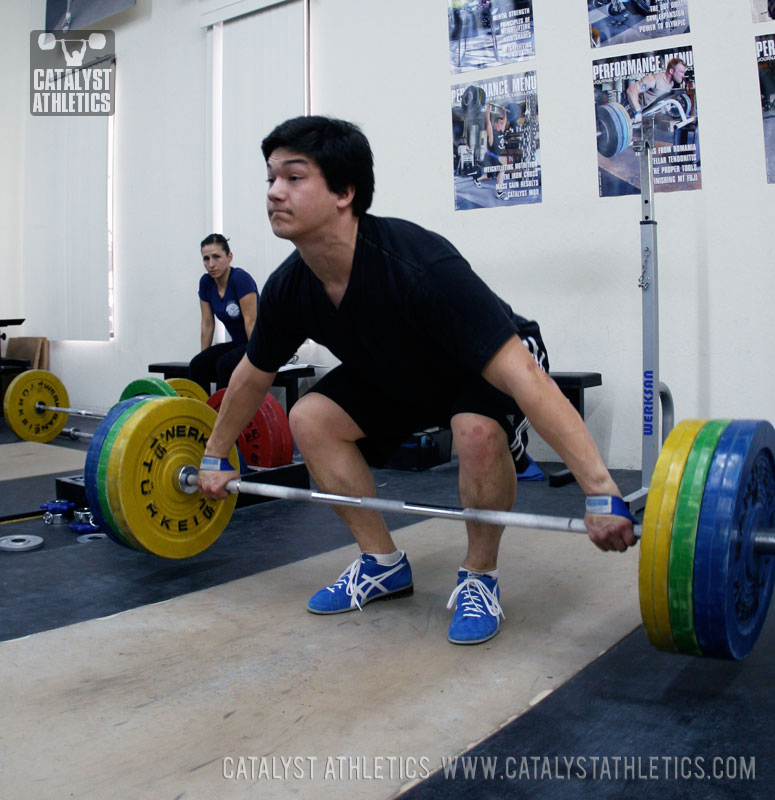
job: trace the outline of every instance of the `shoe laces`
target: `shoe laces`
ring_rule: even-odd
[[[359,603],[356,591],[360,574],[360,569],[363,563],[361,558],[357,558],[345,569],[337,580],[333,585],[325,587],[329,592],[333,593],[339,589],[343,588],[348,596],[353,598],[357,607],[362,610],[361,604]]]
[[[495,617],[501,616],[505,619],[505,615],[494,591],[489,588],[481,579],[475,576],[469,575],[458,584],[453,591],[447,604],[447,609],[451,609],[461,593],[465,595],[462,604],[464,617],[480,617],[485,614],[485,610]]]

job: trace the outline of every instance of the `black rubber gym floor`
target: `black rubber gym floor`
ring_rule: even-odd
[[[641,627],[521,717],[458,758],[453,776],[450,770],[438,772],[402,796],[412,800],[443,797],[472,798],[528,797],[533,798],[772,798],[774,793],[772,728],[773,696],[765,687],[772,674],[772,657],[775,650],[775,621],[769,619],[753,652],[742,662],[724,662],[660,653],[651,647]]]
[[[775,796],[771,727],[775,701],[766,686],[775,645],[775,622],[768,621],[753,653],[744,662],[730,663],[660,653],[651,647],[641,627],[519,718],[401,796],[414,800],[427,797],[649,797],[768,798]],[[221,584],[349,544],[350,534],[330,509],[311,504],[274,501],[237,509],[225,533],[206,552],[185,561],[169,561],[120,547],[107,539],[80,544],[66,526],[45,526],[40,517],[2,522],[0,536],[30,534],[45,537],[44,548],[24,553],[0,553],[1,641],[107,615]],[[380,495],[433,504],[458,504],[455,462],[421,472],[376,470]],[[520,484],[519,510],[575,517],[582,511],[582,493],[576,484],[552,489],[546,481]],[[31,509],[54,497],[54,475],[0,483],[0,520]],[[613,472],[623,492],[633,491],[640,483],[637,472]],[[415,523],[417,518],[388,514],[391,530]],[[16,441],[0,420],[0,444]],[[56,445],[86,448],[59,438]],[[556,471],[557,465],[540,464],[545,471]]]

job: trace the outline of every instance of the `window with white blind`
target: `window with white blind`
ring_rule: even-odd
[[[112,318],[109,307],[111,286],[109,247],[109,193],[112,189],[109,162],[111,156],[112,118],[104,116],[35,116],[28,119],[25,146],[24,182],[22,307],[27,327],[53,340],[107,340],[111,334]]]

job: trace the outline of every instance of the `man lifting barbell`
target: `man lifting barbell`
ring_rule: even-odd
[[[525,417],[564,460],[587,495],[603,498],[590,501],[585,519],[590,538],[600,549],[623,551],[636,542],[628,512],[584,422],[544,370],[548,365],[538,324],[517,315],[478,278],[462,255],[445,239],[409,222],[368,215],[374,188],[372,152],[359,128],[342,120],[302,116],[279,125],[261,144],[268,171],[267,211],[274,235],[291,241],[298,249],[268,278],[261,295],[259,315],[245,355],[232,376],[198,474],[199,490],[209,498],[227,498],[226,484],[237,476],[227,459],[231,446],[267,393],[277,371],[308,337],[328,347],[342,362],[293,406],[290,420],[294,438],[320,491],[374,497],[375,483],[369,468],[412,432],[448,419],[459,459],[459,488],[462,504],[472,507],[509,510],[515,501],[516,481],[509,445]],[[408,595],[414,586],[406,553],[398,551],[380,512],[345,506],[336,509],[361,548],[361,556],[334,582],[311,597],[307,609],[319,615],[351,611],[373,600]],[[501,630],[497,561],[502,526],[468,520],[468,547],[448,607],[456,606],[447,638],[458,645],[487,641]]]
[[[506,109],[485,103],[485,125],[487,140],[487,149],[484,162],[485,169],[492,166],[497,169],[496,185],[495,190],[497,199],[506,199],[505,180],[505,167],[510,161],[507,151],[507,144],[506,137],[509,123]],[[492,118],[493,114],[495,118],[493,122]],[[479,181],[475,180],[478,186]]]
[[[39,49],[46,51],[54,49],[58,41],[61,46],[65,62],[68,67],[78,68],[82,66],[87,47],[96,50],[102,50],[106,45],[106,37],[102,32],[96,31],[91,33],[87,39],[66,37],[58,38],[50,31],[39,33],[38,40]],[[74,44],[79,41],[81,45],[79,50],[74,48],[72,52],[68,51],[67,43]]]
[[[633,125],[642,123],[642,109],[658,98],[681,86],[684,80],[687,69],[686,63],[681,58],[672,58],[667,64],[664,72],[646,75],[628,86],[626,92],[629,103],[633,112]]]

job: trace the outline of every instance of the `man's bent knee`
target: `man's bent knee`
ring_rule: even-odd
[[[475,414],[458,414],[453,419],[452,424],[456,452],[460,461],[474,463],[481,462],[490,463],[499,455],[508,450],[508,442],[505,431],[498,422],[490,418]]]
[[[302,450],[305,444],[326,441],[354,441],[363,437],[363,433],[345,410],[326,396],[311,391],[294,404],[289,413],[289,422],[294,440]]]

